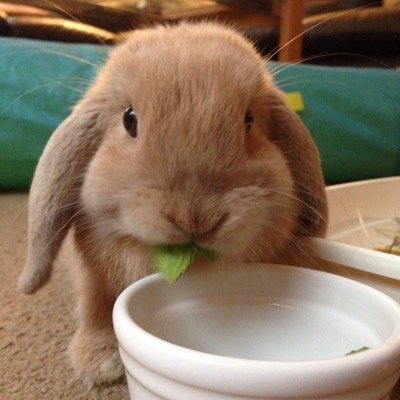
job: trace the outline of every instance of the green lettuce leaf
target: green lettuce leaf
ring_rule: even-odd
[[[162,245],[154,247],[152,255],[155,270],[159,272],[168,283],[173,283],[182,275],[193,262],[198,254],[210,260],[215,260],[218,256],[211,250],[202,248],[192,242],[180,245]]]
[[[354,350],[353,350],[345,354],[346,356],[358,353],[369,350],[370,348],[366,346],[364,346],[358,349]]]

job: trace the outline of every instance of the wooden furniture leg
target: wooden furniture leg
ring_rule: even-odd
[[[280,28],[279,51],[279,61],[289,62],[300,61],[302,56],[303,36],[303,28],[302,24],[303,14],[303,0],[280,0]]]

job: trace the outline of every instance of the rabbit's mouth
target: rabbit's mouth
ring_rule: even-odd
[[[182,275],[198,256],[213,261],[217,260],[217,254],[209,249],[205,249],[192,242],[181,245],[155,246],[152,250],[152,262],[154,267],[163,277],[167,282],[172,283]]]

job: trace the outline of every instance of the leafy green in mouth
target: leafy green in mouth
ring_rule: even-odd
[[[194,261],[197,255],[200,255],[211,260],[215,260],[217,257],[216,253],[209,249],[203,248],[194,243],[185,243],[187,244],[171,245],[161,245],[153,247],[152,257],[155,269],[162,275],[163,279],[170,283],[175,282],[187,269]]]

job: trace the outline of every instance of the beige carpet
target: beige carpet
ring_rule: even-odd
[[[70,339],[75,329],[73,292],[64,265],[57,265],[50,283],[33,296],[20,295],[16,290],[16,283],[19,272],[24,262],[26,237],[27,194],[0,194],[0,372],[0,400],[27,400],[96,399],[125,400],[129,398],[126,385],[122,383],[111,387],[98,388],[88,391],[81,383],[76,381],[65,354]]]
[[[74,380],[73,373],[64,354],[75,327],[74,312],[74,297],[67,271],[68,262],[57,264],[52,279],[48,285],[33,296],[26,296],[16,292],[16,283],[19,272],[24,262],[26,237],[27,194],[0,194],[0,396],[0,400],[53,400],[69,399],[76,400],[83,399],[94,400],[98,399],[125,400],[129,398],[126,385],[122,383],[111,387],[98,388],[88,391],[81,383]],[[392,400],[400,400],[400,389],[398,384],[397,393],[393,395]]]

